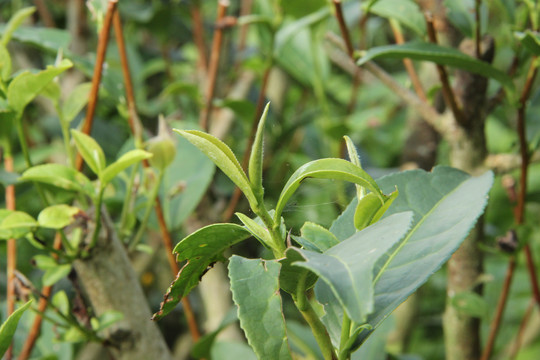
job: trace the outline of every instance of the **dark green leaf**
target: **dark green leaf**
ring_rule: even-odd
[[[229,274],[234,301],[238,307],[238,315],[241,327],[244,331],[250,345],[260,359],[264,358],[286,360],[291,358],[286,332],[285,323],[281,307],[282,307],[278,278],[281,265],[276,260],[266,261],[259,259],[247,259],[234,255],[230,258],[229,267]]]
[[[532,54],[537,56],[540,55],[540,37],[537,32],[533,32],[529,30],[524,31],[526,32],[516,32],[515,35],[525,48],[531,52]]]
[[[388,217],[357,233],[321,254],[316,252],[293,248],[303,256],[306,261],[294,263],[295,265],[307,268],[316,274],[329,285],[341,304],[345,309],[350,319],[359,324],[364,324],[366,317],[374,310],[373,273],[373,268],[378,259],[393,247],[408,232],[412,217],[412,212],[404,212]]]
[[[168,290],[161,305],[161,310],[152,316],[155,319],[160,319],[172,310],[180,300],[190,292],[198,283],[205,272],[212,263],[223,260],[223,252],[233,245],[246,239],[251,235],[244,227],[234,224],[223,223],[225,224],[213,224],[200,229],[185,238],[178,243],[173,251],[178,254],[177,261],[187,261]]]
[[[20,176],[19,174],[12,172],[5,171],[4,169],[0,169],[0,182],[3,186],[7,186],[15,184],[18,180]]]
[[[296,295],[298,292],[298,286],[302,286],[305,290],[311,289],[315,284],[318,278],[317,275],[306,269],[299,268],[298,266],[292,265],[296,262],[305,260],[298,252],[289,249],[285,253],[286,257],[279,260],[281,266],[281,270],[279,276],[279,282],[281,289],[282,289],[292,295]],[[302,280],[303,284],[299,284]]]
[[[17,326],[22,315],[30,306],[33,300],[30,300],[12,313],[2,325],[0,328],[0,358],[3,356],[11,344],[12,339],[15,333]]]
[[[479,60],[467,55],[456,49],[442,46],[436,44],[423,42],[412,42],[399,45],[390,45],[371,48],[356,62],[360,66],[369,61],[379,58],[391,58],[400,59],[409,58],[414,60],[427,61],[458,68],[490,78],[494,79],[512,91],[514,87],[511,79],[507,74],[487,63]]]
[[[64,49],[64,54],[68,53],[69,44],[71,43],[71,37],[68,30],[40,27],[38,32],[35,27],[27,26],[20,26],[12,35],[12,39],[28,44],[29,44],[53,53],[57,53],[60,49]],[[4,31],[0,25],[0,34]],[[69,57],[73,59],[73,56]]]

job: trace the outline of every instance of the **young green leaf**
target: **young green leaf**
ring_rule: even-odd
[[[17,211],[5,210],[1,209],[4,210],[0,212],[0,240],[5,240],[13,238],[16,239],[20,238],[24,236],[33,230],[38,224],[35,219],[26,213],[21,211]]]
[[[287,202],[299,186],[301,182],[308,178],[315,178],[343,180],[358,184],[377,194],[382,204],[383,196],[376,182],[363,170],[357,166],[345,160],[336,158],[327,158],[312,161],[302,166],[291,176],[281,192],[276,208],[274,216],[275,222],[281,217],[281,214]]]
[[[76,207],[64,204],[60,204],[47,207],[40,212],[38,216],[38,220],[39,226],[47,228],[56,229],[61,229],[69,225],[75,221],[76,217],[82,211]]]
[[[70,61],[64,58],[58,66],[47,66],[47,68],[37,73],[33,73],[26,71],[16,76],[10,83],[7,90],[7,98],[11,109],[12,109],[20,116],[24,110],[24,109],[47,85],[51,81],[60,74],[74,65]]]
[[[301,236],[298,237],[294,237],[295,241],[299,243],[302,247],[308,250],[316,251],[321,253],[338,244],[339,240],[335,236],[335,235],[325,228],[317,224],[310,222],[305,222],[301,229]]]
[[[268,230],[263,226],[258,223],[254,220],[241,213],[236,213],[236,215],[240,220],[246,227],[249,232],[262,243],[265,247],[269,248],[273,248],[274,246],[271,236]]]
[[[91,137],[77,130],[73,129],[72,128],[71,132],[77,148],[82,157],[87,164],[90,168],[100,179],[103,174],[106,164],[105,156],[102,149],[96,141]]]
[[[250,345],[260,359],[278,359],[283,360],[292,359],[290,353],[282,307],[278,278],[280,270],[280,264],[276,260],[266,261],[259,259],[248,259],[233,255],[229,263],[229,274],[234,301],[238,307],[238,315],[241,327],[244,331]]]
[[[10,78],[12,66],[11,57],[8,51],[5,46],[1,45],[0,46],[0,83],[5,82]],[[2,90],[5,91],[4,85],[2,83]]]
[[[128,152],[123,155],[117,160],[105,168],[100,177],[103,187],[107,184],[117,175],[128,167],[132,165],[145,159],[151,158],[152,154],[146,151],[138,149],[136,149]]]
[[[240,164],[229,147],[220,140],[211,135],[195,130],[182,130],[174,129],[174,131],[184,137],[210,158],[235,184],[245,195],[252,207],[256,207],[258,204],[257,200],[251,188],[251,185],[247,177]]]
[[[92,84],[88,82],[86,83],[82,83],[75,87],[64,102],[62,108],[62,114],[64,122],[69,123],[75,118],[88,102],[90,89]]]
[[[91,188],[91,182],[85,175],[68,166],[59,164],[44,164],[40,165],[34,166],[25,171],[20,178],[21,181],[33,181],[51,185],[68,190],[75,191],[89,191]]]
[[[510,90],[514,89],[513,83],[510,77],[504,72],[483,61],[479,60],[467,55],[456,49],[442,46],[436,44],[423,42],[411,42],[400,45],[390,45],[371,48],[356,62],[360,66],[369,61],[379,58],[391,58],[400,59],[409,58],[415,60],[428,61],[461,69],[484,76],[488,78],[492,78],[500,83]]]
[[[374,309],[373,270],[376,262],[389,250],[405,236],[409,229],[412,218],[412,212],[404,212],[388,217],[357,233],[321,254],[310,250],[292,248],[301,254],[306,262],[296,262],[295,265],[309,269],[319,276],[332,290],[347,313],[350,319],[356,323],[361,324],[365,322],[366,318]]]
[[[258,126],[256,134],[251,151],[249,162],[248,170],[251,187],[254,193],[257,197],[262,198],[264,192],[262,182],[263,153],[263,141],[264,129],[269,108],[270,103],[268,103],[265,108],[261,116]]]
[[[173,251],[177,254],[177,262],[187,261],[169,288],[165,295],[160,309],[153,317],[153,319],[160,319],[171,311],[182,298],[188,294],[198,283],[200,279],[212,264],[218,261],[224,260],[223,252],[233,245],[246,239],[251,235],[244,227],[234,224],[225,223],[223,224],[215,224],[204,227],[193,233],[182,240],[177,244]]]
[[[350,162],[361,168],[362,168],[360,158],[357,151],[356,147],[352,141],[349,136],[344,136],[344,138],[346,145]],[[357,184],[355,186],[357,191],[357,195],[358,199],[360,199],[365,196],[366,191],[363,187]]]
[[[28,7],[21,9],[14,14],[9,21],[4,29],[2,37],[0,39],[0,44],[5,47],[11,39],[13,32],[21,25],[23,21],[35,12],[36,8],[34,7]]]
[[[384,203],[383,205],[374,193],[370,193],[364,197],[360,199],[356,208],[354,219],[354,225],[357,230],[361,230],[379,220],[399,194],[397,190],[388,196],[384,195]]]
[[[23,313],[31,306],[32,300],[30,300],[12,313],[5,321],[0,328],[0,357],[1,359],[11,344],[12,339],[14,335],[18,324]]]
[[[60,280],[64,278],[70,273],[72,268],[71,264],[59,264],[54,267],[47,269],[43,275],[42,282],[44,286],[51,286]]]

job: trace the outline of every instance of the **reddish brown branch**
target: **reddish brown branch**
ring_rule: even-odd
[[[450,85],[449,80],[448,74],[444,66],[437,64],[436,63],[436,67],[438,72],[442,87],[443,95],[446,103],[451,109],[455,119],[459,124],[463,124],[463,120],[464,121],[462,112],[457,103],[456,98],[454,94]],[[432,43],[437,44],[438,42],[436,33],[434,25],[434,20],[432,14],[426,11],[425,17],[427,27],[428,37]]]
[[[114,11],[114,26],[117,43],[119,50],[126,93],[126,99],[129,111],[129,116],[128,120],[133,136],[141,140],[141,136],[136,107],[133,85],[131,79],[129,64],[126,51],[121,20],[118,11]],[[167,227],[160,200],[158,196],[155,203],[155,210],[162,238],[163,243],[167,257],[173,276],[176,276],[180,269],[173,254],[173,245],[170,233]],[[188,298],[183,298],[182,302],[188,323],[189,330],[195,343],[200,338],[200,334],[195,317]],[[147,168],[150,164],[145,160],[142,165]]]
[[[417,73],[411,60],[407,58],[402,60],[411,81],[414,89],[419,98],[424,101],[428,101],[426,96],[424,90]],[[403,35],[399,26],[395,21],[391,20],[390,23],[395,39],[397,44],[403,44],[405,41]]]
[[[55,22],[48,9],[46,4],[44,0],[34,0],[34,4],[36,7],[37,11],[45,26],[49,28],[55,28],[56,26]]]
[[[515,269],[516,263],[514,256],[513,255],[510,259],[507,270],[502,290],[500,295],[495,313],[495,317],[492,322],[490,327],[490,331],[486,345],[482,354],[481,360],[487,360],[490,358],[494,345],[495,341],[502,318],[504,311]]]
[[[243,24],[240,28],[238,37],[238,39],[239,37],[237,50],[239,54],[240,53],[244,50],[246,44],[247,34],[249,24]],[[253,0],[242,0],[241,5],[240,12],[240,16],[246,16],[250,14],[252,10]]]
[[[516,356],[521,346],[523,340],[523,336],[525,331],[527,327],[528,320],[529,320],[535,305],[536,301],[532,299],[529,304],[520,324],[517,336],[516,335],[515,341],[510,351],[509,358],[513,360]]]
[[[96,57],[92,82],[92,86],[89,98],[85,120],[81,131],[86,134],[90,134],[98,98],[99,86],[101,82],[102,71],[108,44],[111,26],[115,9],[116,9],[118,0],[109,0],[106,14],[102,28],[99,35]],[[81,155],[77,154],[76,163],[76,167],[79,171],[82,168],[83,162]]]
[[[252,125],[248,139],[248,143],[246,147],[242,161],[242,166],[245,171],[247,168],[251,151],[255,136],[258,124],[258,122],[263,110],[264,103],[267,85],[272,66],[269,66],[265,71],[264,75],[263,75],[261,87],[258,98],[254,117]],[[234,213],[242,193],[240,189],[237,186],[226,209],[223,217],[223,221],[225,222],[229,221]]]
[[[6,298],[7,308],[6,317],[14,313],[16,296],[15,293],[15,281],[16,259],[16,239],[9,239],[7,242],[7,275]],[[16,200],[15,195],[15,189],[14,185],[8,185],[5,189],[5,194],[6,210],[15,210],[15,204]],[[4,164],[6,172],[14,172],[13,158],[10,153],[4,157]],[[13,355],[13,349],[10,345],[5,355],[5,360],[11,360]]]
[[[341,4],[341,0],[333,0],[335,10],[335,14],[339,25],[342,36],[346,46],[347,52],[354,61],[354,49],[352,44],[347,26],[344,18]]]
[[[195,44],[198,50],[199,56],[198,61],[198,65],[201,69],[206,70],[208,66],[207,59],[205,44],[205,37],[204,30],[200,8],[199,1],[192,2],[191,9],[190,8],[191,14],[192,23],[193,39]]]
[[[218,3],[218,11],[216,20],[209,65],[208,70],[207,82],[206,99],[205,105],[201,113],[199,124],[204,131],[208,131],[209,127],[210,117],[212,110],[212,103],[214,95],[217,75],[221,53],[221,49],[223,32],[223,28],[221,25],[229,5],[229,0],[220,0]]]

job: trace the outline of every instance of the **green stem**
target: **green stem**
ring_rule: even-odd
[[[97,243],[99,237],[99,233],[101,226],[101,210],[102,202],[103,198],[104,188],[99,189],[99,193],[95,203],[95,227],[91,242],[88,249],[92,249]],[[99,186],[101,187],[101,183]]]
[[[126,188],[126,192],[122,209],[119,227],[121,239],[127,234],[128,230],[126,229],[126,225],[129,211],[132,210],[132,197],[133,187],[136,175],[139,169],[139,165],[138,163],[133,166]]]
[[[276,258],[280,258],[285,256],[285,249],[286,251],[285,241],[282,237],[279,230],[279,223],[275,222],[266,209],[262,197],[257,198],[258,206],[253,208],[254,213],[259,216],[267,228],[272,238],[273,244],[269,244],[271,247]]]
[[[163,177],[164,171],[158,169],[158,176],[147,202],[145,212],[142,221],[136,234],[129,246],[129,250],[134,250],[136,246],[140,241],[146,229],[148,221],[156,199],[158,195],[159,190]]]
[[[338,360],[336,355],[330,338],[323,323],[321,321],[319,317],[314,310],[311,305],[306,299],[305,293],[302,293],[299,299],[295,299],[295,304],[310,327],[317,342],[320,348],[322,353],[325,360]]]
[[[15,121],[20,144],[21,148],[26,164],[26,165],[29,169],[32,165],[32,164],[25,136],[24,137],[24,132],[22,120],[22,114],[18,114],[16,117]]]
[[[341,360],[341,355],[349,339],[350,335],[351,325],[351,321],[350,319],[344,311],[343,316],[342,327],[341,332],[339,352],[340,354],[340,358]]]
[[[66,153],[68,156],[70,166],[74,168],[75,166],[75,158],[74,154],[70,145],[69,122],[65,122],[64,119],[62,112],[59,106],[56,106],[56,108],[59,118],[62,134],[65,149]]]

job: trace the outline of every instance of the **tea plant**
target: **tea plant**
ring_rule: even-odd
[[[387,316],[445,262],[457,248],[483,211],[492,182],[491,172],[475,178],[454,169],[439,166],[429,173],[418,170],[387,176],[376,182],[362,168],[352,142],[347,141],[351,162],[335,158],[315,160],[297,169],[284,186],[274,209],[267,210],[262,186],[263,132],[268,109],[268,104],[259,123],[246,174],[228,146],[209,134],[194,130],[174,130],[206,154],[243,192],[257,218],[253,219],[242,213],[235,214],[245,226],[227,223],[209,225],[184,238],[174,249],[179,261],[187,261],[166,295],[161,310],[154,315],[155,320],[163,317],[196,286],[200,278],[214,262],[223,260],[223,254],[226,249],[250,237],[254,237],[273,253],[272,259],[249,259],[235,255],[230,258],[228,267],[234,301],[238,307],[238,316],[248,341],[258,358],[292,359],[282,307],[280,289],[290,294],[298,310],[309,325],[325,359],[349,359],[351,354]],[[283,209],[302,182],[309,178],[343,180],[356,183],[357,197],[329,229],[308,221],[303,226],[299,237],[288,234],[282,217]]]

